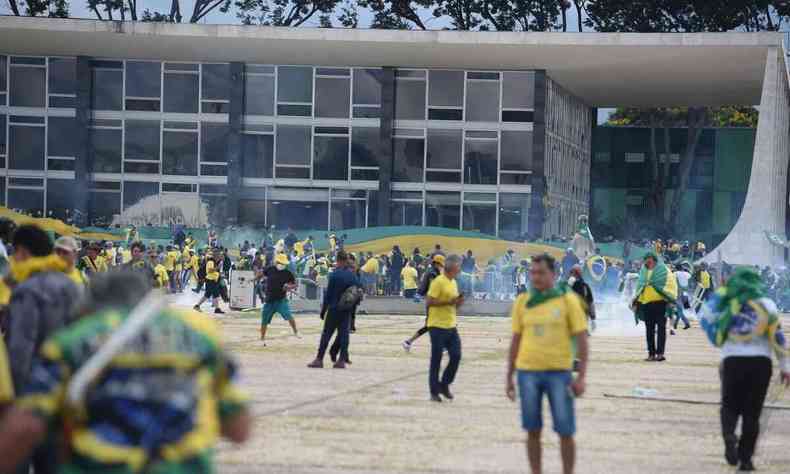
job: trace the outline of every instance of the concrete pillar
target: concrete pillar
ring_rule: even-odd
[[[244,104],[244,63],[233,61],[230,65],[230,79],[229,130],[227,154],[227,191],[226,214],[226,225],[237,225],[239,209],[239,194],[242,184],[243,155],[242,150],[242,139]]]
[[[736,224],[721,244],[704,259],[710,263],[715,263],[721,254],[721,260],[731,264],[774,265],[782,263],[784,258],[784,249],[769,242],[765,233],[769,232],[784,236],[787,207],[787,184],[790,116],[790,89],[784,55],[782,48],[775,47],[768,50],[763,85],[749,186],[743,208]]]
[[[395,117],[395,68],[385,66],[382,70],[381,93],[380,128],[379,169],[379,189],[376,201],[376,209],[372,211],[377,213],[377,226],[390,226],[390,214],[389,210],[391,197],[391,186],[393,163],[393,129]]]
[[[76,109],[74,133],[76,146],[75,153],[75,171],[74,204],[73,216],[75,226],[88,226],[92,217],[89,214],[89,193],[91,178],[91,149],[90,139],[91,103],[92,77],[89,57],[79,56],[76,62]]]

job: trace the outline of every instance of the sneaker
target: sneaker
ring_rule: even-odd
[[[658,355],[655,359],[655,361],[659,362],[663,362],[667,360],[666,359],[663,355]]]
[[[725,440],[725,458],[727,463],[731,466],[736,466],[738,463],[738,459],[737,444],[735,440]]]
[[[647,362],[651,362],[656,361],[656,359],[655,355],[648,355],[650,356],[646,359],[644,360]]]
[[[226,313],[219,308],[215,308],[214,313],[217,314],[224,314]]]
[[[738,469],[739,472],[745,472],[754,471],[756,470],[751,460],[744,460],[746,461],[741,461],[741,463]]]
[[[302,337],[300,333],[298,332],[296,332],[292,335],[298,339],[302,339]]]
[[[196,311],[200,312],[201,310],[199,305],[195,305],[194,307],[193,305],[193,309]]]
[[[687,330],[691,328],[691,326],[692,325],[688,324],[684,326],[683,329],[683,330]]]
[[[674,329],[671,329],[670,331],[670,335],[676,335],[676,333]]]
[[[308,368],[324,368],[323,361],[319,359],[316,359],[307,365]]]
[[[346,364],[345,361],[341,360],[338,360],[338,361],[334,363],[333,368],[338,369],[344,369],[346,368]]]
[[[408,340],[404,340],[402,343],[402,346],[405,352],[409,353],[412,345]]]
[[[442,402],[442,400],[439,396],[438,394],[431,394],[430,399],[430,401],[440,403]]]
[[[453,400],[454,398],[453,394],[449,391],[449,386],[442,386],[440,389],[440,394],[449,400]]]

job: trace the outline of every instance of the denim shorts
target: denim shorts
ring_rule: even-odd
[[[519,370],[517,374],[522,414],[522,426],[527,431],[536,431],[542,429],[543,424],[542,415],[543,399],[544,393],[548,396],[553,422],[554,431],[561,436],[573,436],[576,430],[574,400],[570,386],[573,380],[571,371],[525,371]]]

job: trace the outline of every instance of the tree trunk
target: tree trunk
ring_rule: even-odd
[[[567,32],[567,9],[561,3],[560,8],[561,8],[562,26],[562,30],[563,32]]]
[[[9,4],[13,14],[16,16],[20,16],[19,8],[18,7],[17,0],[9,0]]]
[[[578,0],[574,0],[575,8],[576,6],[577,16],[577,20],[578,32],[583,32],[582,10],[583,2],[584,1]]]
[[[678,186],[673,196],[669,222],[671,228],[675,228],[680,214],[682,200],[687,190],[691,171],[694,165],[697,145],[698,145],[707,112],[705,108],[690,108],[688,110],[688,124],[686,149],[681,159],[679,167],[679,181]]]

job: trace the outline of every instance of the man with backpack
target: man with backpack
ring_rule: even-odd
[[[417,291],[418,295],[425,297],[427,294],[431,283],[436,277],[440,275],[444,267],[445,259],[444,255],[436,254],[432,258],[431,266],[428,268],[423,276],[421,283]],[[427,307],[426,310],[426,324],[422,327],[410,338],[402,342],[402,346],[405,351],[409,353],[413,343],[421,336],[428,332],[427,321]]]

